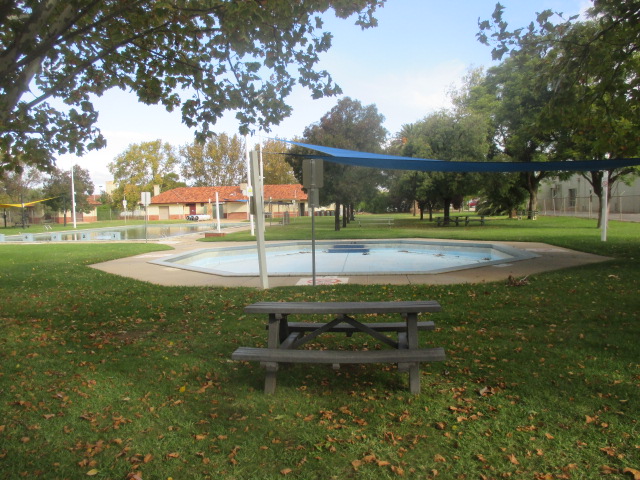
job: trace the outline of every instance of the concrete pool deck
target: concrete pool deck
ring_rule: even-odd
[[[518,279],[540,273],[607,261],[610,258],[571,250],[542,243],[532,242],[500,242],[492,241],[487,243],[500,244],[534,253],[537,257],[499,265],[478,267],[445,273],[423,274],[346,275],[337,277],[325,277],[318,275],[316,279],[316,285],[341,283],[358,284],[391,284],[395,285],[412,284],[430,284],[435,285],[505,281],[510,276]],[[246,287],[261,288],[260,278],[256,276],[231,277],[185,270],[177,268],[153,264],[149,262],[182,253],[209,248],[219,248],[227,246],[252,245],[256,242],[224,242],[208,243],[196,242],[203,234],[193,234],[156,242],[172,246],[174,250],[154,252],[92,265],[92,267],[105,272],[165,286],[234,287]],[[269,276],[269,287],[290,286],[311,284],[311,274],[298,276]],[[453,243],[474,243],[466,241],[446,240]],[[426,241],[431,239],[414,239]]]

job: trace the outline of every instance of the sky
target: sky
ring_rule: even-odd
[[[438,110],[450,106],[448,91],[460,84],[468,69],[493,65],[490,48],[477,41],[478,20],[490,19],[498,0],[387,0],[385,6],[377,12],[378,26],[364,31],[354,24],[354,18],[343,20],[325,14],[325,28],[333,34],[333,45],[329,52],[322,55],[316,68],[328,70],[343,92],[342,96],[313,100],[308,90],[297,87],[287,101],[293,108],[293,114],[265,136],[287,139],[301,136],[305,127],[316,122],[345,95],[359,101],[364,105],[374,104],[385,119],[384,125],[391,136],[399,131],[403,125],[413,123]],[[101,150],[88,152],[82,157],[68,155],[57,158],[57,168],[68,169],[75,164],[89,171],[97,192],[104,190],[105,182],[113,179],[106,166],[132,144],[160,139],[177,147],[194,141],[194,131],[181,124],[180,112],[169,113],[162,107],[139,104],[134,94],[113,89],[93,103],[99,114],[97,125],[107,140],[107,146]],[[588,0],[499,0],[505,8],[505,17],[511,28],[526,26],[536,18],[536,13],[548,9],[570,16],[584,12],[592,3]],[[238,134],[238,123],[230,112],[210,128],[217,133]],[[257,137],[249,140],[250,145],[257,143]]]

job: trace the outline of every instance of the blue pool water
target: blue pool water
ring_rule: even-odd
[[[395,240],[389,241],[337,242],[316,242],[316,273],[320,275],[420,274],[425,273],[440,273],[481,266],[502,264],[536,256],[530,253],[506,246],[491,244]],[[242,246],[201,250],[172,256],[152,262],[158,264],[207,273],[229,276],[254,276],[260,274],[256,246]],[[267,273],[274,276],[295,276],[312,274],[312,254],[310,242],[269,243],[266,248]]]
[[[76,231],[68,231],[41,233],[34,234],[27,240],[21,235],[9,235],[5,236],[5,241],[52,241],[52,235],[60,235],[60,238],[55,238],[54,241],[97,240],[112,240],[117,239],[124,240],[142,240],[146,239],[153,240],[178,236],[208,231],[215,231],[216,228],[215,223],[209,222],[205,223],[177,224],[166,224],[160,225],[156,224],[148,225],[145,238],[145,225],[114,227],[110,227],[98,229],[84,229]],[[237,223],[221,223],[222,229],[240,226],[245,224]],[[115,238],[110,234],[117,233]]]

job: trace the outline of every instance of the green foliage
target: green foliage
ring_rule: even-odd
[[[210,133],[209,128],[227,111],[235,111],[244,134],[254,124],[267,131],[291,113],[285,101],[296,82],[308,88],[315,99],[340,92],[328,72],[316,68],[320,54],[331,47],[331,37],[317,15],[332,8],[341,19],[357,14],[356,24],[363,28],[375,26],[374,11],[384,0],[314,0],[294,3],[288,0],[250,1],[196,0],[123,2],[119,0],[92,2],[72,0],[67,2],[2,2],[0,18],[0,170],[22,170],[22,161],[42,169],[50,169],[57,154],[73,153],[81,156],[86,150],[104,147],[105,139],[95,126],[98,114],[93,108],[92,97],[113,88],[133,91],[144,104],[162,104],[168,111],[180,110],[184,124],[198,129],[198,140],[204,140]],[[50,99],[61,99],[65,106],[56,108]]]
[[[264,181],[264,185],[282,185],[299,183],[295,176],[293,169],[290,164],[286,161],[284,154],[289,151],[290,145],[277,140],[267,139],[262,143],[262,150]]]
[[[242,180],[246,169],[245,164],[246,145],[238,135],[229,136],[225,132],[209,139],[204,143],[196,141],[192,144],[180,147],[180,164],[182,176],[189,182],[190,186],[200,187],[205,186],[227,186],[238,185]]]
[[[54,211],[61,212],[66,216],[66,212],[72,210],[71,194],[72,192],[71,188],[72,184],[71,171],[64,171],[56,168],[51,173],[48,179],[44,181],[43,192],[46,198],[54,197],[44,203]],[[94,190],[94,186],[91,180],[89,171],[80,167],[76,164],[73,168],[73,181],[76,200],[76,211],[88,213],[92,208],[88,201],[88,196],[93,194]]]
[[[407,130],[403,150],[403,155],[452,161],[480,161],[485,160],[488,150],[486,118],[482,115],[472,113],[456,114],[440,111],[426,117]],[[437,199],[445,207],[445,218],[449,216],[450,205],[453,201],[454,206],[460,206],[464,195],[476,193],[478,189],[479,175],[465,172],[428,172],[417,174],[409,174],[404,178],[413,186],[409,188],[423,211],[425,206],[430,206],[430,210],[436,205]]]
[[[483,43],[493,45],[494,58],[508,57],[502,64],[488,71],[489,88],[482,91],[492,92],[498,100],[496,114],[496,140],[502,143],[502,151],[515,161],[542,161],[551,156],[561,160],[580,159],[595,160],[608,158],[635,157],[640,153],[640,139],[637,134],[640,123],[640,111],[636,108],[640,81],[639,58],[636,47],[640,32],[637,2],[612,2],[603,0],[594,2],[587,21],[578,21],[576,16],[568,19],[549,10],[539,13],[537,19],[526,28],[511,30],[503,18],[504,7],[498,4],[491,20],[481,21],[479,38]],[[522,185],[530,191],[530,209],[535,208],[535,197],[540,180],[550,174],[543,172],[539,174],[522,174]],[[609,195],[615,183],[630,174],[637,175],[638,169],[624,169],[608,173]],[[604,194],[601,187],[602,171],[585,174],[601,201]]]
[[[305,128],[302,141],[308,143],[369,152],[381,152],[387,133],[386,129],[382,126],[384,118],[378,111],[375,105],[363,106],[359,101],[346,97],[340,101],[316,123]],[[324,186],[319,191],[320,203],[326,205],[335,203],[338,212],[341,205],[353,206],[359,202],[374,197],[382,180],[381,173],[378,169],[348,166],[332,162],[324,162]],[[301,179],[301,160],[296,156],[288,159],[294,170],[297,169],[297,177]],[[304,156],[308,151],[293,147],[288,153],[295,155]],[[335,216],[336,229],[340,228],[339,217]]]
[[[140,202],[140,192],[152,192],[155,185],[160,186],[162,191],[172,188],[179,184],[175,170],[178,164],[178,159],[174,147],[167,143],[163,143],[159,140],[130,145],[123,153],[117,156],[107,167],[113,176],[116,188],[112,194],[113,205],[120,206],[126,199],[130,208]]]
[[[523,208],[527,197],[528,193],[521,185],[519,175],[515,174],[495,173],[487,173],[482,175],[483,181],[483,187],[481,195],[481,200],[476,209],[477,213],[483,215],[512,215],[513,211]]]

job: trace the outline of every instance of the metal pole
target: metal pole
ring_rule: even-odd
[[[253,177],[255,187],[254,192],[253,199],[255,207],[255,215],[257,224],[256,233],[257,248],[261,285],[263,289],[269,289],[264,233],[264,204],[262,182],[259,173],[258,156],[257,152],[252,151],[250,155],[251,167],[251,173]]]
[[[220,226],[219,207],[219,196],[217,191],[216,194],[216,216],[217,228],[217,232],[220,233]]]
[[[253,173],[252,172],[250,155],[249,150],[248,139],[248,135],[245,135],[245,149],[246,155],[247,177],[247,188],[248,190],[249,204],[252,190],[252,182],[251,178]],[[254,217],[251,213],[249,207],[248,211],[250,223],[251,236],[255,236],[254,223]]]
[[[310,190],[312,197],[311,213],[312,217],[312,281],[312,285],[316,287],[316,252],[315,219],[315,208],[316,190],[315,167],[315,159],[310,159],[311,173],[311,181]]]
[[[73,226],[75,230],[76,228],[76,201],[75,197],[74,176],[74,168],[72,165],[71,170],[71,179],[72,201],[72,212]]]
[[[608,172],[604,171],[602,179],[602,211],[601,218],[602,216],[601,235],[601,241],[606,242],[607,240],[607,234],[608,212]]]

